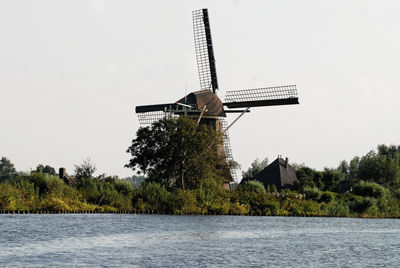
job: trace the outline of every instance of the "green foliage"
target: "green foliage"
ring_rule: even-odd
[[[142,182],[144,182],[145,178],[146,177],[142,176],[133,175],[133,176],[122,179],[125,181],[127,181],[133,184],[135,188],[139,187]]]
[[[353,186],[353,193],[360,196],[368,197],[381,198],[386,194],[388,194],[388,190],[376,183],[372,182],[370,182],[360,181],[360,182]]]
[[[377,146],[377,152],[372,150],[362,157],[355,157],[350,161],[348,174],[345,175],[348,188],[356,184],[361,180],[375,182],[382,185],[386,185],[395,189],[400,189],[400,146],[390,145],[389,147],[383,144]],[[342,167],[339,164],[339,169]]]
[[[230,201],[229,190],[223,189],[223,184],[212,178],[204,179],[200,181],[199,188],[195,189],[195,195],[198,203],[203,213],[220,214],[228,214],[230,207]]]
[[[268,159],[267,157],[261,161],[258,158],[251,163],[251,165],[246,172],[243,172],[242,176],[244,180],[250,180],[261,171],[268,166]]]
[[[240,185],[236,190],[238,194],[239,198],[239,203],[247,205],[250,209],[250,215],[279,215],[279,202],[271,195],[267,194],[263,184],[257,181],[249,181]]]
[[[94,164],[90,161],[90,158],[89,158],[85,160],[84,160],[82,164],[78,165],[74,165],[75,169],[74,171],[75,175],[78,179],[84,179],[91,178],[97,169]]]
[[[278,192],[277,188],[275,184],[269,185],[271,184],[268,184],[266,190],[265,188],[266,192],[271,193]]]
[[[12,164],[10,160],[5,157],[2,157],[0,161],[0,175],[9,175],[16,172],[14,165],[15,164]]]
[[[195,194],[193,191],[185,191],[181,189],[179,189],[174,193],[173,198],[173,210],[174,214],[179,214],[183,215],[188,214],[198,214],[202,212],[200,208],[197,204],[197,202]]]
[[[340,183],[344,178],[343,173],[337,170],[330,169],[326,169],[323,171],[317,171],[313,169],[306,167],[302,167],[297,170],[296,175],[297,173],[298,182],[295,184],[294,189],[304,192],[304,189],[308,189],[316,187],[322,190],[329,191],[338,191]]]
[[[39,164],[36,168],[35,172],[42,173],[46,173],[52,175],[56,175],[56,172],[54,168],[48,165],[44,166],[41,164]]]
[[[98,205],[99,206],[109,206],[114,207],[118,209],[131,209],[132,207],[131,201],[133,194],[133,186],[131,183],[123,181],[117,179],[113,179],[107,178],[102,181],[96,179],[90,178],[84,178],[79,181],[78,186],[79,191],[86,202]]]
[[[358,193],[365,196],[361,196],[350,193],[342,194],[336,194],[326,191],[322,192],[315,188],[304,188],[306,199],[297,192],[285,190],[280,193],[268,193],[259,182],[249,182],[244,184],[232,191],[223,188],[223,184],[212,178],[201,180],[198,188],[190,190],[177,189],[170,191],[158,183],[150,182],[143,183],[139,188],[135,189],[132,183],[110,177],[106,177],[102,180],[91,178],[81,179],[76,187],[69,186],[57,177],[48,174],[32,172],[32,174],[25,176],[19,176],[11,183],[0,183],[0,211],[82,211],[105,212],[128,211],[134,210],[143,212],[183,214],[223,214],[245,215],[332,216],[392,217],[400,217],[400,202],[395,192],[391,195],[386,188],[373,183],[360,182],[357,187],[361,186]]]
[[[133,194],[134,189],[134,185],[133,183],[128,181],[120,180],[116,179],[118,180],[114,180],[114,186],[117,191],[118,192],[124,195],[128,195],[128,196]]]
[[[324,214],[325,215],[330,216],[343,217],[347,217],[352,215],[350,211],[349,204],[345,201],[342,199],[338,199],[340,200],[329,202],[331,203],[324,204],[322,207]]]
[[[342,160],[339,165],[338,167],[338,171],[340,171],[343,175],[347,176],[349,173],[350,167],[346,160]]]
[[[355,198],[354,198],[350,204],[350,209],[352,212],[360,214],[365,213],[365,212],[376,204],[376,200],[372,198],[366,197],[367,198],[357,197]]]
[[[300,167],[296,172],[296,173],[298,180],[295,184],[293,188],[296,190],[303,191],[304,188],[312,188],[316,187],[321,188],[324,186],[322,179],[322,172],[317,171],[308,167]]]
[[[384,144],[382,144],[377,146],[377,150],[379,155],[390,156],[394,158],[400,153],[400,145],[398,146],[392,145],[388,146]]]
[[[396,191],[395,190],[394,194],[393,194],[396,199],[400,200],[400,189]]]
[[[322,177],[323,187],[320,188],[326,191],[333,191],[337,192],[339,188],[339,185],[340,181],[344,179],[344,177],[342,173],[340,171],[336,170],[329,169],[325,169],[322,173]]]
[[[266,192],[266,190],[264,186],[261,182],[257,181],[248,181],[243,184],[241,184],[238,188],[242,191],[250,192],[255,193],[261,193],[265,194]]]
[[[207,178],[213,178],[226,181],[229,175],[229,167],[225,160],[225,155],[219,154],[218,146],[222,146],[222,135],[210,127],[203,124],[199,124],[190,118],[181,116],[177,119],[163,119],[154,123],[148,127],[141,127],[137,132],[136,137],[127,151],[132,157],[126,167],[133,169],[148,175],[147,181],[156,182],[170,189],[193,189],[199,187],[200,181]]]
[[[314,188],[305,187],[303,191],[303,192],[305,195],[306,199],[317,201],[321,198],[321,192],[317,189],[319,188],[314,187]]]
[[[321,193],[321,195],[319,199],[320,203],[321,202],[327,203],[327,204],[332,202],[334,199],[334,194],[331,192],[328,191]]]
[[[350,161],[349,168],[349,173],[348,175],[350,179],[357,180],[358,177],[359,179],[359,172],[358,167],[359,169],[360,158],[357,156],[356,156]]]
[[[399,147],[379,145],[377,153],[371,152],[360,158],[354,157],[347,166],[343,161],[337,170],[327,169],[319,171],[303,166],[296,169],[299,181],[293,188],[297,191],[285,190],[279,193],[274,191],[274,186],[268,185],[266,190],[261,182],[253,181],[241,184],[234,190],[226,190],[223,186],[220,173],[214,174],[216,167],[208,169],[213,174],[195,178],[187,178],[188,182],[193,181],[197,182],[184,190],[180,188],[178,183],[171,180],[175,187],[166,185],[148,180],[137,188],[134,187],[134,180],[120,180],[116,177],[104,176],[93,178],[90,172],[83,175],[71,186],[49,172],[43,172],[45,167],[39,165],[38,170],[43,171],[29,174],[17,173],[10,162],[3,159],[3,167],[8,165],[6,178],[0,185],[0,211],[65,211],[76,212],[81,211],[104,212],[131,211],[182,214],[220,214],[249,215],[314,216],[399,217],[400,217],[400,190],[396,185],[396,172]],[[336,192],[344,185],[347,189],[344,194]],[[370,176],[368,181],[359,179]],[[353,191],[347,191],[351,186]],[[366,175],[367,171],[372,173]]]
[[[134,206],[139,208],[141,211],[145,211],[152,210],[171,213],[171,209],[172,197],[170,192],[168,192],[166,188],[158,183],[152,182],[142,183],[138,190],[133,199]]]
[[[14,174],[16,171],[14,166],[8,158],[4,157],[2,157],[0,161],[0,182],[3,181],[10,180],[12,179]]]

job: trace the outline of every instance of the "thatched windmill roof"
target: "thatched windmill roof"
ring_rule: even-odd
[[[223,104],[222,102],[216,94],[209,90],[202,90],[194,92],[193,92],[184,97],[177,102],[195,106],[198,110],[202,109],[205,105],[207,110],[204,114],[203,116],[213,116],[224,117],[226,116],[223,108]]]

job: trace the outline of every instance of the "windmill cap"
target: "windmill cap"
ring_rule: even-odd
[[[199,110],[203,108],[206,104],[207,109],[205,113],[204,112],[204,116],[211,116],[226,117],[225,113],[223,109],[223,104],[222,102],[216,94],[209,90],[202,90],[194,92],[191,93],[179,100],[177,102],[193,106],[193,105]]]

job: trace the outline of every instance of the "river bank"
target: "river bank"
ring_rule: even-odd
[[[369,183],[362,183],[356,187],[353,192],[347,192],[343,194],[313,189],[301,192],[286,190],[280,193],[268,192],[257,183],[248,183],[234,190],[226,190],[214,180],[206,180],[201,183],[199,188],[185,191],[181,189],[169,191],[164,187],[156,183],[144,183],[136,189],[131,183],[118,180],[109,180],[101,181],[93,179],[83,179],[79,185],[71,186],[55,176],[34,173],[28,176],[18,178],[11,182],[0,183],[0,213],[9,214],[90,214],[95,213],[128,214],[208,215],[281,216],[322,217],[396,218],[400,218],[400,201],[396,194],[381,186]]]

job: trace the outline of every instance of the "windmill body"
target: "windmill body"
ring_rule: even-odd
[[[226,118],[228,113],[241,113],[240,117],[245,113],[250,111],[250,107],[258,107],[282,105],[299,104],[298,99],[296,86],[294,85],[230,91],[226,91],[224,103],[217,95],[218,82],[212,40],[208,13],[207,9],[193,10],[193,25],[195,49],[201,90],[193,92],[174,102],[161,104],[137,106],[136,111],[140,124],[150,124],[166,116],[179,116],[184,115],[192,117],[200,123],[209,125],[218,131],[223,132],[224,136],[224,147],[217,150],[224,150],[228,161],[232,159],[229,137],[227,131],[229,127],[224,119]],[[237,179],[235,170],[231,170],[231,176],[230,180],[233,181]],[[241,110],[237,108],[246,108]]]

